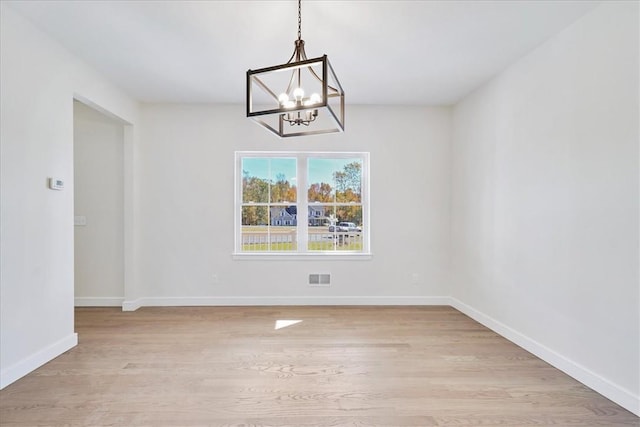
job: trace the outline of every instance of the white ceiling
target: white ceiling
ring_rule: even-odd
[[[437,105],[454,103],[551,36],[565,28],[597,5],[595,1],[505,1],[408,1],[302,0],[302,34],[309,58],[327,54],[346,93],[346,102],[356,104],[414,104]],[[287,62],[297,35],[297,4],[296,0],[212,1],[47,1],[10,1],[6,3],[134,97],[145,102],[244,103],[246,71]]]

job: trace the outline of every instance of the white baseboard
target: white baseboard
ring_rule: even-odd
[[[78,337],[75,332],[62,339],[8,367],[0,372],[0,389],[2,389],[48,362],[68,350],[74,347],[78,344]]]
[[[76,297],[74,300],[74,305],[77,307],[121,307],[125,299],[121,297]]]
[[[140,304],[140,299],[136,299],[134,300],[124,300],[122,303],[122,310],[125,311],[135,311],[142,306]]]
[[[451,298],[451,306],[521,347],[599,393],[633,413],[640,416],[640,396],[635,395],[630,391],[617,385],[593,372],[585,367],[562,355],[500,322],[454,298]]]
[[[450,297],[402,296],[341,296],[319,297],[275,297],[263,296],[261,297],[149,297],[126,301],[122,303],[123,311],[134,311],[140,307],[153,306],[254,306],[297,305],[301,306],[308,305],[433,305],[451,305]]]

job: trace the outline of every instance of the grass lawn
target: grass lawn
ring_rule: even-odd
[[[289,252],[297,250],[296,233],[296,227],[292,227],[242,226],[243,243],[242,252]],[[328,227],[309,227],[309,233],[308,251],[362,251],[362,241],[360,236],[347,236],[345,232],[336,234],[328,232]],[[271,243],[268,242],[268,235],[271,235]]]
[[[331,251],[335,250],[340,251],[362,251],[362,243],[359,241],[342,244],[334,244],[334,241],[328,240],[330,241],[319,241],[309,242],[308,247],[308,251]],[[287,242],[277,243],[273,242],[270,249],[268,243],[249,243],[243,245],[243,252],[256,252],[279,251],[297,251],[297,242]]]

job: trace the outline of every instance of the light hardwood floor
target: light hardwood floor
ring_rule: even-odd
[[[450,307],[174,307],[170,308],[142,308],[135,312],[122,312],[116,308],[76,308],[76,328],[80,341],[79,345],[0,392],[0,425],[5,426],[208,426],[515,426],[544,425],[597,426],[639,425],[639,418]],[[303,320],[297,324],[275,331],[275,320]]]

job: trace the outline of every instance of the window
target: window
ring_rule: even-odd
[[[369,253],[368,196],[368,153],[328,153],[236,152],[235,253],[241,255],[356,255]]]

